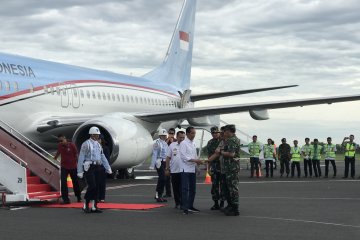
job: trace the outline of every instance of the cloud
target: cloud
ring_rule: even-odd
[[[192,83],[192,92],[202,92],[223,91],[293,84],[301,85],[296,88],[223,99],[200,103],[203,105],[283,99],[350,94],[358,93],[360,86],[360,20],[358,16],[360,6],[356,0],[339,1],[309,0],[233,0],[229,1],[211,0],[198,0],[193,60]],[[160,64],[164,57],[182,4],[181,0],[172,1],[158,0],[126,0],[122,1],[108,0],[47,1],[23,0],[3,0],[0,10],[0,21],[2,25],[0,32],[0,51],[128,74],[141,75]],[[293,128],[302,128],[315,136],[317,132],[325,136],[335,130],[339,135],[355,131],[355,121],[348,121],[360,117],[356,111],[359,103],[338,105],[341,107],[316,107],[276,110],[270,112],[271,121],[254,121],[246,114],[228,115],[223,117],[236,123],[252,133],[270,131],[279,135],[296,134]]]

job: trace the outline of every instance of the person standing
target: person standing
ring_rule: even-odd
[[[272,140],[269,138],[267,141],[267,145],[266,143],[263,147],[264,158],[265,160],[266,178],[270,177],[269,176],[269,168],[270,170],[270,176],[273,177],[274,164],[275,154],[275,148],[273,144],[272,145]]]
[[[309,176],[311,179],[312,175],[312,165],[310,157],[310,151],[311,149],[310,140],[307,136],[307,138],[305,138],[305,145],[302,146],[301,151],[303,157],[304,163],[304,172],[305,176],[303,177],[307,178],[308,176],[308,169],[309,171]]]
[[[250,177],[253,178],[254,172],[254,168],[256,171],[256,175],[258,179],[259,177],[259,157],[260,153],[262,150],[261,144],[257,141],[257,137],[255,134],[252,138],[252,143],[251,141],[248,145],[248,150],[250,155],[251,173]]]
[[[355,176],[355,153],[358,147],[358,146],[354,141],[354,135],[351,134],[350,137],[345,137],[342,143],[345,153],[345,166],[344,179],[348,178],[349,170],[349,165],[350,167],[350,173],[352,178],[356,177]]]
[[[298,141],[296,140],[294,140],[294,145],[291,149],[291,176],[293,179],[295,172],[295,166],[297,170],[297,175],[299,179],[301,175],[300,165],[301,155],[301,149],[298,145]]]
[[[290,172],[289,165],[289,163],[291,158],[291,154],[290,153],[291,149],[290,145],[286,143],[286,138],[284,138],[280,141],[283,142],[279,145],[278,154],[278,158],[280,161],[280,177],[283,177],[284,171],[285,170],[286,170],[287,178]]]
[[[227,200],[229,207],[224,211],[225,215],[230,216],[239,216],[239,178],[240,166],[238,158],[240,157],[240,140],[235,136],[236,129],[235,125],[230,125],[226,125],[224,129],[224,138],[226,139],[226,143],[223,150],[220,150],[219,153],[224,159],[224,164],[226,181],[226,185],[228,192]]]
[[[171,188],[171,175],[167,176],[166,174],[165,179],[165,195],[164,197],[170,198],[172,197]],[[165,141],[169,147],[173,142],[177,142],[177,139],[175,137],[175,132],[176,132],[174,128],[170,128],[168,131],[168,136],[166,140]]]
[[[107,175],[104,166],[102,166],[103,170],[104,171],[99,171],[99,177],[98,192],[99,190],[98,196],[99,202],[105,202],[106,188],[106,181]],[[100,135],[99,142],[102,147],[104,155],[109,162],[110,159],[110,150],[105,139],[104,135]]]
[[[218,156],[216,159],[208,164],[209,172],[211,177],[212,185],[211,190],[212,200],[214,201],[214,205],[209,209],[214,210],[219,210],[220,208],[219,201],[221,196],[220,183],[221,174],[219,157],[218,159]],[[207,148],[208,158],[210,158],[215,152],[215,151],[219,145],[221,140],[220,137],[220,132],[218,128],[219,127],[212,127],[210,130],[213,138],[209,140],[207,144]]]
[[[195,144],[194,139],[196,135],[196,131],[194,127],[191,126],[186,129],[186,136],[185,140],[180,143],[180,155],[182,162],[180,171],[181,173],[181,181],[182,191],[181,198],[182,196],[181,207],[184,214],[189,214],[189,212],[199,212],[199,210],[194,207],[194,202],[196,191],[196,165],[203,162],[198,158]]]
[[[181,204],[181,176],[180,172],[181,164],[181,160],[179,151],[180,149],[180,144],[185,138],[185,132],[181,131],[178,131],[176,136],[177,142],[172,142],[169,147],[167,155],[166,162],[165,174],[166,176],[170,176],[171,174],[171,179],[174,196],[175,204],[175,208],[179,208]]]
[[[328,144],[324,145],[325,159],[325,174],[324,178],[328,178],[329,166],[329,161],[332,165],[333,171],[333,178],[335,178],[337,173],[336,162],[335,164],[336,150],[337,152],[336,145],[334,144],[332,144],[332,140],[331,137],[328,137],[327,139],[327,143]]]
[[[105,170],[110,175],[112,172],[111,168],[104,154],[101,146],[98,140],[101,133],[98,127],[92,126],[89,131],[90,138],[82,144],[79,156],[77,167],[77,174],[79,178],[83,178],[85,176],[88,185],[87,190],[84,197],[85,201],[83,208],[83,212],[87,213],[92,212],[99,213],[103,212],[97,207],[98,193],[98,189],[99,179],[101,174],[100,172]],[[89,205],[91,201],[91,209]]]
[[[314,174],[316,178],[321,177],[321,170],[320,163],[322,150],[322,146],[320,145],[319,144],[318,139],[314,139],[314,141],[312,145],[311,144],[310,152],[310,156],[312,163],[314,171]]]
[[[58,143],[59,141],[57,152],[54,158],[56,161],[59,156],[61,156],[60,170],[61,184],[61,194],[64,204],[70,204],[70,200],[68,194],[67,180],[67,176],[70,175],[72,181],[74,193],[77,198],[77,202],[81,202],[81,193],[78,179],[77,174],[77,162],[78,154],[76,146],[72,143],[67,141],[66,137],[63,135],[58,135]]]
[[[159,137],[155,142],[153,146],[152,160],[151,163],[150,168],[154,169],[155,167],[158,175],[158,179],[156,188],[155,199],[158,202],[167,202],[167,200],[163,198],[163,193],[166,181],[165,170],[166,162],[166,158],[168,150],[168,146],[166,142],[165,141],[167,137],[167,132],[164,128],[159,131]]]

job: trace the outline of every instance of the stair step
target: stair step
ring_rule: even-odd
[[[34,193],[30,193],[28,194],[30,202],[32,200],[51,200],[60,198],[61,195],[60,192],[38,192]]]
[[[39,177],[37,176],[28,176],[27,179],[27,183],[30,184],[40,184],[41,182]]]
[[[50,185],[46,184],[29,184],[28,183],[27,188],[28,193],[37,192],[47,192],[51,191],[51,189]]]

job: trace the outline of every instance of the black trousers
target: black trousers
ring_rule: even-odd
[[[272,160],[265,160],[266,170],[266,177],[269,177],[269,168],[270,170],[270,176],[273,177],[274,161]]]
[[[296,161],[292,161],[291,166],[291,177],[294,177],[295,171],[295,166],[297,171],[297,176],[300,177],[301,175],[300,162]]]
[[[106,180],[107,176],[105,168],[102,166],[103,171],[99,171],[99,175],[98,190],[98,200],[105,200],[106,186]]]
[[[328,177],[329,167],[329,162],[331,162],[333,170],[333,176],[335,177],[337,173],[337,170],[335,160],[326,160],[325,158],[325,177]]]
[[[181,173],[171,173],[171,180],[173,191],[174,198],[176,206],[177,205],[181,205]]]
[[[280,173],[282,177],[283,174],[285,170],[286,172],[287,176],[290,173],[289,162],[291,160],[287,159],[280,159]]]
[[[355,157],[346,157],[345,155],[345,170],[344,177],[348,177],[349,170],[349,166],[350,164],[351,177],[354,178],[355,176]]]
[[[254,168],[256,171],[256,175],[258,178],[259,174],[259,158],[257,157],[250,157],[251,171],[251,177],[253,177],[254,173]]]
[[[81,198],[81,193],[79,185],[79,183],[77,175],[77,169],[69,169],[61,168],[61,190],[61,194],[63,201],[69,201],[68,191],[67,182],[67,177],[69,174],[72,180],[73,188],[74,193],[77,198]]]
[[[85,173],[85,178],[87,182],[88,185],[87,190],[84,197],[87,202],[88,202],[91,200],[95,200],[96,203],[98,199],[98,186],[101,173],[104,169],[102,165],[90,165],[90,168]]]
[[[310,159],[306,160],[305,158],[304,161],[304,173],[306,178],[308,175],[308,169],[309,171],[309,176],[312,177],[312,163]]]
[[[166,180],[165,171],[166,164],[164,160],[163,162],[162,160],[161,165],[158,169],[156,166],[157,173],[158,175],[158,179],[156,189],[157,194],[158,192],[158,197],[161,198],[163,194]]]
[[[320,160],[312,160],[312,163],[315,177],[321,177],[321,173]]]

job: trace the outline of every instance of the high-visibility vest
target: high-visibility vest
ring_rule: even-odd
[[[255,142],[251,142],[248,144],[248,148],[250,156],[251,157],[259,157],[261,149],[260,143],[257,142],[253,143]]]
[[[304,145],[303,145],[301,150],[306,156],[310,156],[311,146],[309,143],[308,145],[306,144]]]
[[[327,144],[323,147],[325,147],[325,159],[335,159],[336,156],[335,151],[335,145],[333,144]]]
[[[315,152],[315,145],[311,145],[311,149],[310,147],[311,150],[310,157],[312,160],[320,160],[321,158],[321,154],[322,146],[318,144]]]
[[[273,159],[274,157],[274,145],[269,144],[271,145],[266,144],[265,146],[264,144],[264,159]]]
[[[355,155],[355,143],[346,143],[345,148],[345,156],[350,157],[354,157]]]
[[[300,160],[301,155],[300,152],[300,147],[291,147],[292,157],[292,159],[290,160],[297,162],[301,161]]]

